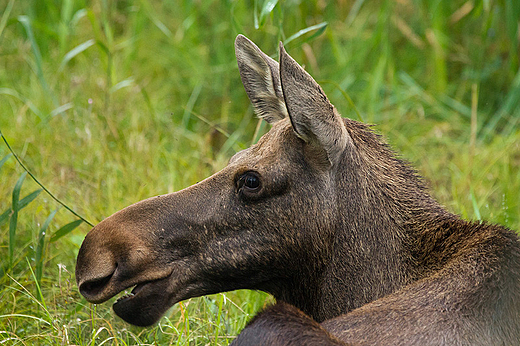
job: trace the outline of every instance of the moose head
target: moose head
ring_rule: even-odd
[[[116,314],[131,324],[145,326],[153,324],[174,304],[188,298],[238,289],[254,289],[269,292],[278,300],[296,307],[319,323],[332,319],[361,307],[368,311],[365,305],[397,292],[408,292],[409,301],[393,311],[432,304],[440,297],[452,297],[440,294],[420,304],[415,299],[424,295],[412,293],[411,283],[421,283],[433,273],[453,265],[455,256],[475,256],[470,250],[479,242],[464,239],[487,231],[482,227],[466,223],[443,209],[426,191],[423,183],[412,168],[398,158],[367,125],[340,116],[316,81],[280,47],[279,63],[268,56],[244,36],[239,35],[234,45],[242,82],[257,114],[273,126],[256,144],[235,154],[224,169],[199,183],[175,193],[150,198],[125,208],[102,221],[87,234],[77,257],[76,278],[80,292],[89,302],[100,303],[131,287],[132,293],[118,299],[113,307]],[[495,229],[494,236],[515,238],[501,229]],[[436,284],[424,290],[433,294],[444,286]],[[448,277],[458,283],[469,281],[470,274],[464,279]],[[391,303],[372,303],[381,309]],[[451,280],[446,289],[457,287]],[[417,318],[411,313],[410,327]],[[487,241],[493,236],[479,236]],[[338,321],[330,323],[331,331]],[[438,305],[446,305],[447,298]]]
[[[383,256],[397,248],[398,239],[382,239],[377,254],[368,247],[373,237],[383,237],[377,228],[391,223],[379,208],[396,208],[386,204],[384,193],[372,187],[378,184],[385,185],[388,193],[395,194],[401,185],[420,190],[413,174],[404,164],[396,168],[391,154],[363,124],[342,118],[313,78],[289,56],[281,44],[279,65],[244,36],[238,36],[234,45],[242,81],[257,114],[272,125],[272,129],[253,146],[234,155],[224,169],[197,184],[175,193],[150,198],[132,205],[107,218],[92,229],[85,238],[77,259],[76,276],[80,292],[91,302],[100,303],[133,286],[132,294],[119,299],[113,307],[117,315],[132,324],[144,326],[154,324],[167,309],[177,302],[192,297],[243,288],[262,290],[298,307],[318,320],[329,318],[332,312],[319,299],[324,295],[334,296],[337,289],[329,278],[341,273],[347,282],[339,282],[339,287],[354,292],[353,286],[370,284],[359,263],[370,255],[376,275],[385,276],[391,264]],[[347,299],[342,298],[332,303],[334,313],[360,305],[359,298]],[[391,287],[381,287],[373,281],[374,293],[364,289],[365,300],[381,295],[400,282],[392,281]],[[362,255],[356,242],[367,242]],[[358,248],[344,257],[344,247]],[[401,270],[392,275],[406,277]],[[346,236],[352,238],[352,242],[342,242]],[[378,224],[366,225],[369,218]],[[378,257],[385,263],[377,263]]]

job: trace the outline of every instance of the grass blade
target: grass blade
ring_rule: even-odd
[[[22,24],[26,31],[27,36],[31,44],[32,51],[35,58],[38,79],[39,79],[41,85],[47,94],[52,96],[50,97],[55,101],[53,96],[51,93],[43,74],[43,66],[41,53],[33,32],[30,18],[26,15],[22,15],[18,17],[18,21]]]
[[[1,19],[0,20],[0,39],[2,36],[3,30],[4,30],[8,20],[10,14],[14,4],[14,0],[10,0],[5,9]]]
[[[513,46],[516,44],[518,38],[517,34],[518,30],[518,20],[520,16],[520,7],[515,0],[505,0],[505,14],[506,14],[505,18],[506,30],[509,37]]]
[[[258,30],[259,28],[259,24],[258,7],[258,0],[254,0],[253,18],[254,20],[254,28]]]
[[[73,4],[73,0],[63,0],[61,8],[61,16],[60,21],[58,25],[58,33],[60,52],[63,53],[65,49],[67,42],[67,37],[69,36],[70,32],[69,32],[72,27],[70,25],[70,21],[72,16]]]
[[[37,197],[42,190],[43,189],[40,189],[35,191],[21,199],[18,203],[18,211],[19,211],[25,207]],[[4,213],[0,214],[0,226],[2,226],[5,222],[13,209],[9,207],[9,209],[4,212]]]
[[[271,13],[278,2],[278,0],[265,0],[259,17],[259,26],[262,27],[265,23],[267,16]]]
[[[62,61],[58,70],[59,71],[61,71],[69,61],[79,54],[81,53],[96,43],[97,42],[93,39],[89,39],[71,50],[66,54],[65,55]]]
[[[0,215],[0,228],[3,225],[8,218],[12,210],[10,207],[9,209],[5,211],[5,212]]]
[[[72,108],[73,108],[74,105],[70,102],[63,105],[59,106],[50,112],[50,116],[51,118],[59,114],[63,113],[68,110]]]
[[[135,82],[133,77],[130,77],[126,79],[120,82],[119,82],[110,89],[110,92],[113,93],[123,88],[135,85]]]
[[[16,317],[31,319],[47,324],[50,326],[52,325],[51,323],[41,318],[34,316],[25,314],[11,313],[13,314],[8,314],[0,315],[0,319],[7,318],[11,318],[9,319]]]
[[[317,24],[298,31],[298,32],[294,34],[288,38],[284,41],[284,45],[285,45],[294,40],[304,35],[309,32],[316,30],[316,32],[305,41],[309,41],[315,37],[320,35],[326,28],[328,24],[328,22],[323,22],[318,24]]]
[[[217,315],[216,328],[214,340],[214,345],[218,346],[218,342],[219,334],[221,327],[222,308],[224,302],[225,296],[222,292],[219,296],[218,310]]]
[[[99,29],[101,26],[99,22],[97,21],[95,13],[91,10],[87,10],[87,16],[91,23],[92,31],[94,35],[96,43],[106,55],[110,54],[109,48],[108,47],[103,41],[103,36],[100,29]]]
[[[34,103],[27,99],[23,97],[16,91],[10,88],[0,88],[0,95],[7,95],[11,96],[24,103],[41,119],[45,118],[43,114]]]
[[[30,270],[34,280],[35,280],[37,294],[37,298],[43,306],[46,312],[47,310],[48,312],[45,302],[41,289],[41,285],[39,281],[37,280],[36,275],[31,266],[30,263],[29,259],[26,257],[26,261],[29,269]]]
[[[472,188],[471,190],[470,188],[470,195],[473,209],[475,216],[479,221],[482,220],[482,219],[479,206],[474,193]]]
[[[0,170],[1,168],[5,162],[9,159],[12,154],[10,154],[6,155],[3,159],[2,157],[2,160],[0,160]]]
[[[84,8],[82,8],[75,12],[71,19],[69,23],[70,27],[76,27],[76,26],[81,19],[86,16],[87,16],[87,10]]]
[[[34,191],[20,200],[18,204],[18,211],[24,208],[25,207],[30,203],[41,193],[42,189],[39,189]]]
[[[169,38],[170,38],[174,35],[173,34],[169,28],[162,22],[157,14],[154,10],[149,1],[147,1],[141,0],[140,3],[143,7],[145,12],[148,17],[161,32]]]
[[[359,12],[361,8],[365,1],[366,0],[356,0],[354,4],[353,4],[345,21],[347,27],[350,27],[352,23],[353,23]]]
[[[35,302],[38,306],[42,308],[46,314],[48,318],[47,324],[48,323],[52,328],[53,324],[52,323],[53,319],[49,311],[45,305],[44,302],[40,302],[32,293],[23,285],[13,277],[9,275],[8,275],[11,280],[18,285],[21,289],[19,292],[22,293],[28,297],[31,301]],[[32,269],[28,262],[29,268],[29,269],[33,275]],[[38,317],[33,317],[36,318]]]
[[[485,126],[481,131],[482,133],[481,137],[486,141],[495,132],[497,127],[502,120],[514,112],[517,108],[519,104],[520,100],[520,71],[519,69],[510,86],[510,89],[504,100],[503,104],[499,110],[490,118]]]
[[[80,219],[69,223],[65,225],[56,231],[52,236],[50,240],[50,242],[54,242],[58,240],[60,238],[66,235],[79,226],[79,225],[84,221]]]
[[[13,211],[18,211],[20,203],[19,198],[21,188],[23,184],[23,182],[28,172],[24,172],[20,177],[14,187],[12,197],[12,207]]]
[[[196,86],[193,90],[187,103],[184,112],[182,120],[182,128],[187,129],[188,127],[190,116],[193,110],[193,108],[197,100],[201,90],[202,90],[202,83],[200,83],[196,85]]]
[[[8,95],[13,97],[23,102],[25,102],[25,101],[20,95],[17,91],[11,88],[0,88],[0,95]]]
[[[59,209],[58,207],[49,215],[40,229],[38,239],[38,243],[36,249],[36,254],[35,258],[36,264],[36,272],[35,274],[37,283],[41,288],[41,282],[43,271],[43,262],[45,247],[44,249],[46,231],[50,223]]]
[[[15,185],[12,195],[12,212],[10,220],[9,229],[9,267],[12,268],[13,262],[14,252],[16,237],[17,220],[18,216],[19,204],[19,197],[21,188],[24,180],[28,172],[24,172],[20,177]]]

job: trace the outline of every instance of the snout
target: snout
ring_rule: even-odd
[[[154,224],[150,222],[128,222],[128,212],[124,210],[109,217],[94,227],[87,235],[79,251],[76,266],[76,281],[80,292],[89,302],[96,303],[104,302],[127,288],[143,283],[165,278],[171,273],[171,268],[162,264],[157,255],[158,252],[154,248]]]
[[[80,292],[89,302],[94,303],[101,303],[112,297],[114,295],[118,293],[116,290],[109,288],[110,283],[113,273],[98,278],[94,278],[87,280],[82,280],[78,277],[78,287]]]
[[[153,247],[159,247],[155,234],[153,223],[128,223],[123,213],[119,212],[108,218],[92,229],[87,235],[78,254],[76,266],[76,280],[80,292],[90,303],[101,303],[113,297],[122,291],[131,288],[131,292],[119,298],[113,306],[115,313],[129,323],[140,326],[148,326],[154,324],[170,306],[179,300],[185,298],[188,291],[178,293],[179,287],[183,288],[183,276],[178,274],[187,266],[182,262],[170,263],[159,255],[160,251]]]
[[[107,300],[119,292],[119,288],[114,287],[112,279],[114,275],[115,269],[107,272],[101,271],[93,271],[89,273],[89,275],[76,274],[76,281],[80,292],[90,303],[101,303]],[[84,267],[82,263],[78,261],[77,268]]]
[[[76,281],[80,292],[89,302],[96,303],[104,302],[119,292],[121,288],[114,284],[118,280],[113,276],[118,268],[118,263],[114,256],[115,254],[108,249],[103,243],[103,240],[96,236],[96,227],[87,236],[82,245],[78,254],[76,266]]]
[[[99,223],[87,234],[78,254],[76,266],[76,280],[80,293],[91,303],[101,303],[113,297],[123,290],[130,289],[130,293],[118,299],[113,307],[116,314],[129,323],[143,326],[155,323],[166,310],[178,301],[203,294],[214,293],[215,289],[204,282],[202,273],[205,267],[200,265],[201,258],[200,250],[212,236],[207,226],[209,221],[216,214],[216,203],[208,203],[208,196],[219,195],[204,186],[209,185],[217,187],[223,184],[210,185],[207,180],[184,190],[171,194],[150,198],[132,205],[116,213]]]

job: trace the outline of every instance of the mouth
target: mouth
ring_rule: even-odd
[[[124,305],[124,302],[133,299],[142,289],[142,288],[149,284],[150,284],[158,280],[153,280],[155,281],[149,281],[137,284],[134,287],[130,293],[127,293],[122,296],[118,298],[114,304],[123,303]]]
[[[155,324],[162,316],[174,303],[173,298],[174,294],[171,290],[170,276],[156,280],[139,283],[132,289],[131,293],[124,295],[117,299],[113,306],[114,312],[122,319],[131,324],[138,326],[149,326]]]
[[[113,305],[113,309],[116,314],[128,323],[139,326],[150,326],[157,322],[161,317],[175,302],[173,300],[176,284],[171,271],[164,272],[157,278],[148,278],[144,275],[140,278],[135,278],[130,281],[119,281],[117,271],[113,272],[103,277],[86,280],[79,284],[79,288],[80,292],[89,302],[97,304],[102,303],[124,291],[131,289],[131,293],[125,293],[120,297],[116,301]]]

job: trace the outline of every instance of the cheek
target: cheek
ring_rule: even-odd
[[[325,185],[318,188],[309,188],[309,186],[300,186],[300,188],[294,187],[291,192],[287,197],[287,207],[283,211],[283,217],[281,221],[280,228],[287,233],[288,237],[293,237],[292,241],[299,243],[297,245],[306,249],[318,247],[325,242],[329,242],[336,226],[337,208],[334,203],[334,199],[330,198]]]

